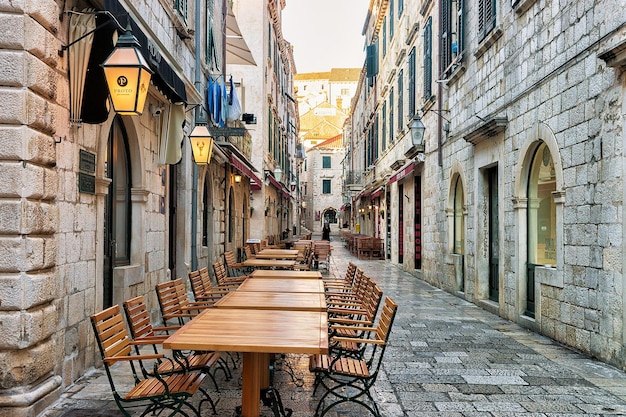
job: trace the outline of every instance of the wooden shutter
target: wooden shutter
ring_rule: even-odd
[[[424,99],[429,99],[432,95],[432,17],[429,18],[424,28]]]

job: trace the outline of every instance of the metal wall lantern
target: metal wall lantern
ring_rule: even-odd
[[[411,136],[412,140],[412,144],[415,146],[419,146],[423,144],[423,140],[425,129],[425,127],[420,118],[417,114],[415,114],[410,125]]]
[[[214,143],[214,139],[209,132],[207,127],[204,125],[196,125],[189,136],[195,163],[199,165],[208,165],[210,162],[213,150]]]
[[[128,25],[125,31],[119,38],[113,51],[101,66],[104,71],[113,109],[120,115],[141,115],[144,107],[151,77],[153,72],[139,50],[140,46],[136,38],[132,35],[130,25]]]
[[[283,173],[282,169],[278,166],[277,165],[274,171],[274,175],[275,179],[279,182],[281,182],[283,174]]]

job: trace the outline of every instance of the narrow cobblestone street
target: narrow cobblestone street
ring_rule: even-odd
[[[385,295],[396,299],[399,307],[384,360],[383,368],[375,386],[375,396],[383,416],[467,416],[595,416],[626,415],[626,374],[489,313],[466,301],[428,285],[385,261],[358,260],[351,256],[339,239],[335,238],[329,275],[340,276],[344,274],[349,261],[353,261],[380,285]],[[120,416],[113,401],[106,375],[98,369],[69,388],[60,401],[47,409],[43,417]],[[288,355],[278,362],[275,381],[285,407],[293,409],[293,417],[312,417],[320,395],[312,396],[313,379],[308,370],[308,358],[297,355]],[[219,393],[211,391],[213,398],[218,399],[218,416],[233,416],[240,397],[238,368],[229,382],[218,379],[221,389]],[[348,404],[332,410],[328,415],[334,417],[352,417],[368,415],[363,408]],[[264,417],[271,415],[271,409],[262,407]],[[206,406],[203,410],[203,416],[213,415]]]

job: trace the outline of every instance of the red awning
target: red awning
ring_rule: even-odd
[[[401,180],[413,172],[414,168],[414,161],[412,161],[408,163],[394,174],[389,180],[389,184],[391,184],[397,181]]]
[[[261,181],[244,162],[234,155],[230,155],[230,164],[233,166],[243,174],[247,176],[250,180],[250,188],[253,190],[261,190]]]
[[[372,199],[372,200],[379,197],[382,193],[384,191],[384,187],[380,187],[377,189],[371,194],[370,199]]]

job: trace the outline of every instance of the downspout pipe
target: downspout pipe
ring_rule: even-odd
[[[198,167],[196,163],[192,161],[192,179],[191,202],[191,270],[194,271],[198,269],[197,249],[198,209]],[[201,31],[198,29],[201,28],[201,13],[195,13],[195,24],[196,30],[194,35],[196,44],[195,65],[195,76],[194,83],[198,92],[201,92],[202,85],[201,80],[201,58],[198,51],[201,51]],[[194,111],[194,126],[198,119],[199,113],[201,110],[201,106],[197,106]],[[195,0],[195,11],[201,10],[202,0]],[[201,94],[203,98],[205,96]]]
[[[442,119],[443,105],[442,100],[443,88],[441,82],[437,82],[437,105],[438,109],[437,122],[437,134],[438,164],[440,167],[443,165],[442,148]],[[440,13],[439,22],[439,26],[438,30],[439,34],[439,55],[443,49],[443,40],[441,34],[441,27],[440,27],[443,17],[443,13],[442,0],[439,0],[439,9]],[[442,74],[443,69],[442,66],[442,60],[440,56],[438,62],[438,78],[439,80],[443,79]]]

